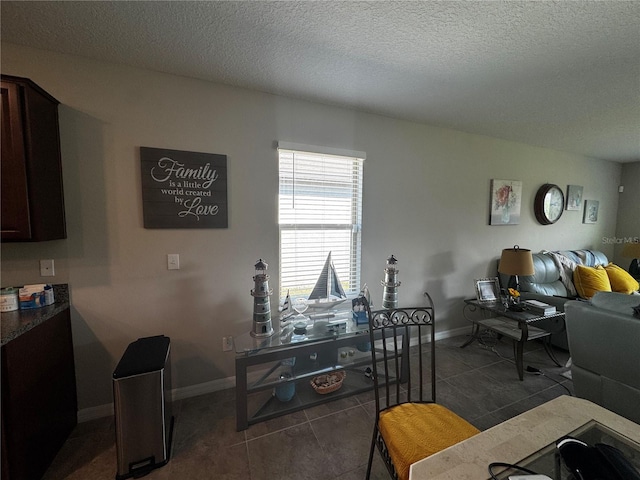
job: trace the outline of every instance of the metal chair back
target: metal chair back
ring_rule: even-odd
[[[371,311],[370,306],[365,302],[365,309],[368,315],[370,339],[372,347],[372,367],[375,386],[376,416],[384,409],[404,402],[436,402],[435,351],[435,314],[433,302],[429,294],[425,293],[425,306],[415,307],[405,307]]]

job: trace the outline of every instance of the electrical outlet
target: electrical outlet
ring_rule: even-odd
[[[233,337],[231,336],[226,336],[222,338],[222,350],[225,351],[229,351],[233,350]]]
[[[180,269],[180,265],[179,254],[168,254],[167,257],[167,266],[168,270],[178,270]]]
[[[40,276],[44,277],[49,276],[55,276],[55,272],[54,261],[53,259],[49,259],[47,260],[40,260]]]

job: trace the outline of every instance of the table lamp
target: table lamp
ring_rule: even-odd
[[[640,277],[640,265],[638,261],[640,258],[640,245],[639,241],[634,243],[626,243],[622,251],[622,256],[626,258],[633,258],[629,267],[629,272],[632,276],[636,278]]]
[[[507,275],[515,276],[515,289],[519,291],[520,288],[518,276],[522,275],[526,276],[533,275],[535,272],[533,264],[533,260],[531,250],[520,248],[517,244],[513,248],[503,249],[502,252],[498,268],[498,272]]]

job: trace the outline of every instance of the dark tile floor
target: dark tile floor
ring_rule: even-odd
[[[240,433],[235,430],[235,390],[227,390],[174,402],[175,426],[172,456],[167,465],[152,472],[146,479],[248,479],[252,480],[297,479],[364,479],[372,430],[373,396],[372,392],[339,400],[255,425]],[[466,337],[456,337],[437,341],[438,401],[483,430],[563,394],[573,393],[572,381],[561,375],[568,369],[556,367],[546,354],[540,343],[530,341],[525,353],[525,364],[541,369],[544,375],[526,374],[524,381],[518,381],[510,342],[486,336],[484,345],[476,342],[464,349],[459,348]],[[112,417],[79,424],[63,447],[45,476],[45,480],[60,479],[114,479],[116,474],[116,459],[114,426]],[[372,478],[388,479],[381,461],[376,453]],[[568,352],[557,350],[556,354],[563,365],[568,359]]]

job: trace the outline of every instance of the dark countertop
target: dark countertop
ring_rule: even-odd
[[[53,286],[54,291],[55,303],[51,305],[39,308],[19,310],[1,313],[1,347],[14,339],[56,315],[70,306],[68,284],[57,284]]]

